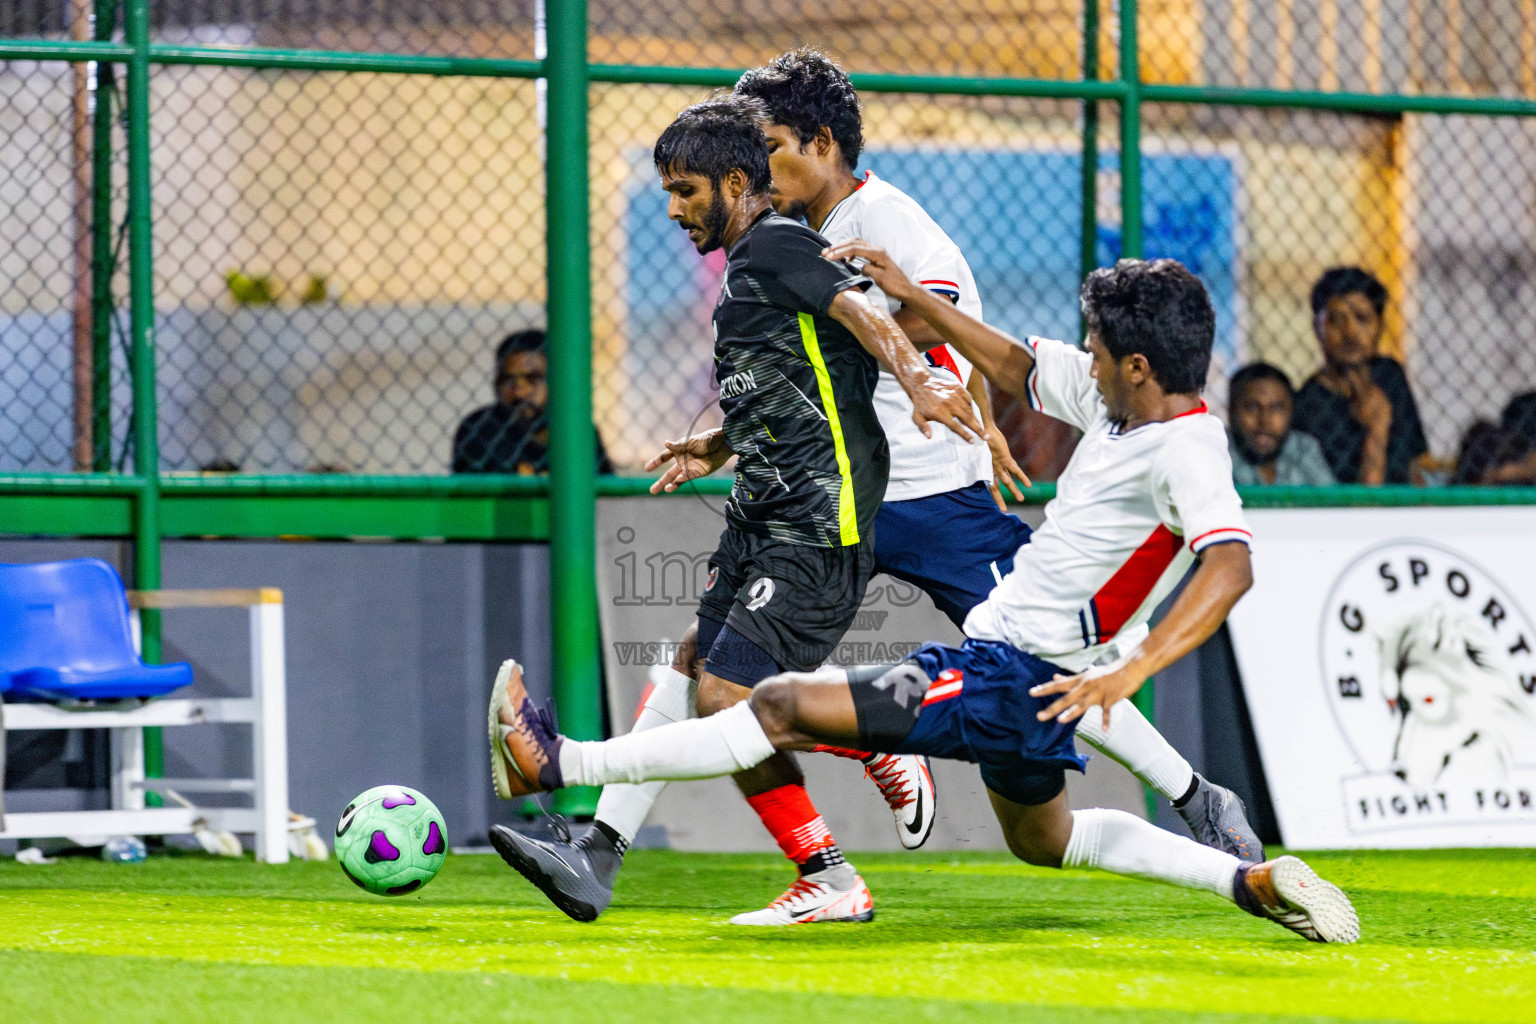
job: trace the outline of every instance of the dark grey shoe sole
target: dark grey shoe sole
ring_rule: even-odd
[[[499,825],[492,825],[487,834],[489,840],[503,860],[537,888],[561,911],[576,921],[586,923],[594,921],[602,911],[590,903],[578,899],[558,888],[552,878],[535,859],[523,851],[518,833]]]

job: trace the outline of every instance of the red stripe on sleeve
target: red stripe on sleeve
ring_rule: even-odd
[[[955,374],[957,378],[963,381],[963,377],[947,346],[942,344],[929,350],[926,354],[931,362],[936,366],[944,368]]]

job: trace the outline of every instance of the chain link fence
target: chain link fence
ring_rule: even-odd
[[[542,324],[545,271],[542,163],[535,82],[522,80],[177,67],[163,69],[152,82],[161,463],[171,470],[234,469],[247,472],[441,473],[448,470],[456,427],[469,412],[494,401],[495,347],[509,332]]]
[[[1146,64],[1149,80],[1284,90],[1374,93],[1536,95],[1536,14],[1524,0],[1200,0],[1188,5],[1164,4],[1165,17],[1186,6],[1188,46]]]
[[[748,4],[724,0],[656,0],[643,4],[598,0],[589,5],[589,59],[597,64],[703,67],[751,67],[785,51],[808,43],[840,56],[852,72],[1066,80],[1081,78],[1083,14],[1081,0],[955,0],[939,4],[892,0],[871,4],[853,0],[777,0]]]
[[[99,81],[84,65],[56,62],[0,61],[0,278],[4,283],[0,306],[0,471],[58,472],[119,469],[110,438],[124,439],[130,432],[131,396],[128,379],[126,316],[108,308],[103,318],[94,307],[92,279],[96,224],[101,213],[108,254],[126,253],[124,132],[119,118],[109,115],[104,125],[114,143],[104,166],[95,167],[95,103],[104,103],[109,113],[122,111],[119,86],[109,75]],[[103,173],[105,206],[97,207],[92,185],[98,172]],[[126,273],[117,272],[112,283],[120,295],[126,287]],[[98,381],[98,363],[108,367]]]
[[[171,43],[205,43],[290,49],[353,51],[398,54],[428,54],[472,58],[534,59],[537,0],[411,0],[403,3],[392,0],[154,0],[151,6],[152,33],[156,41]]]
[[[157,65],[150,76],[160,459],[165,471],[447,473],[465,417],[498,402],[496,347],[509,333],[544,323],[545,249],[541,83],[524,79]],[[1151,88],[1141,108],[1143,252],[1182,259],[1209,285],[1219,324],[1207,400],[1240,428],[1237,451],[1257,479],[1286,479],[1293,461],[1255,409],[1269,385],[1294,390],[1291,438],[1309,430],[1330,478],[1444,483],[1536,479],[1536,420],[1520,397],[1536,391],[1536,123],[1527,117],[1327,111],[1308,105],[1166,102]],[[1077,285],[1084,265],[1084,116],[1097,117],[1088,230],[1094,264],[1121,253],[1119,105],[1069,100],[865,90],[866,167],[917,197],[968,255],[990,320],[1013,333],[1078,337]],[[0,176],[5,372],[0,375],[0,470],[115,469],[129,456],[129,384],[121,331],[87,333],[90,261],[79,247],[100,235],[88,194],[95,105],[119,86],[80,89],[74,65],[14,61],[0,68],[0,110],[8,155]],[[699,258],[667,218],[649,155],[656,134],[706,87],[597,83],[589,91],[594,420],[616,471],[635,472],[661,441],[717,421],[709,326],[721,255]],[[1536,98],[1536,6],[1521,0],[1147,0],[1139,6],[1140,76],[1151,86]],[[957,0],[951,3],[670,0],[639,6],[605,1],[590,4],[588,58],[598,66],[750,67],[803,42],[823,47],[854,73],[1108,81],[1119,76],[1116,4],[1085,12],[1080,0]],[[152,6],[156,42],[529,59],[539,56],[536,0],[385,4],[376,0],[181,0]],[[1041,480],[1058,474],[1075,441],[1069,432],[997,396],[998,415],[1024,464]],[[72,30],[68,3],[11,4],[0,18],[0,35],[58,37]],[[121,125],[112,117],[110,243],[117,252],[124,215]],[[80,350],[94,345],[112,360],[108,386],[77,379]],[[1278,371],[1244,377],[1247,412],[1229,407],[1231,375],[1259,361]],[[81,443],[81,400],[111,445]],[[1337,266],[1365,272],[1333,281],[1315,315],[1313,288]],[[538,458],[520,456],[466,468],[538,471]],[[114,276],[112,320],[125,319],[122,271]],[[541,445],[536,417],[514,428]]]

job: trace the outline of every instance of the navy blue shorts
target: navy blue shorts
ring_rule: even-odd
[[[851,681],[862,747],[898,753],[922,754],[977,763],[987,788],[1016,803],[1030,805],[1047,803],[1063,790],[1065,768],[1082,771],[1088,760],[1077,753],[1074,745],[1075,723],[1040,722],[1035,715],[1055,699],[1031,697],[1029,688],[1068,672],[1005,643],[968,638],[960,648],[936,644],[924,645],[906,661],[875,677],[879,670],[866,670]]]
[[[1015,516],[998,509],[985,483],[977,483],[965,488],[928,497],[882,503],[875,520],[875,572],[883,572],[923,590],[958,627],[972,608],[983,601],[1012,567],[1017,548],[1029,541],[1032,529]]]

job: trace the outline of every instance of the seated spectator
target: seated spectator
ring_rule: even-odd
[[[1504,434],[1500,426],[1490,421],[1480,419],[1469,427],[1461,442],[1453,482],[1457,484],[1480,484],[1498,459],[1504,440]]]
[[[548,401],[546,335],[542,329],[517,331],[503,340],[496,350],[495,403],[470,412],[460,423],[453,442],[452,471],[456,473],[513,473],[523,475],[540,475],[548,472],[548,425],[546,414]],[[614,468],[598,435],[595,455],[598,473],[611,474]]]
[[[1230,422],[1229,436],[1234,482],[1240,485],[1333,485],[1335,481],[1316,439],[1291,429],[1295,393],[1286,374],[1270,364],[1258,362],[1241,368],[1230,380],[1228,405]]]
[[[1488,484],[1536,484],[1536,391],[1515,397],[1504,409],[1498,431],[1498,445],[1479,481]]]
[[[1333,268],[1324,273],[1311,292],[1314,329],[1325,363],[1296,393],[1294,427],[1316,437],[1338,483],[1422,483],[1428,449],[1419,414],[1402,367],[1396,360],[1378,353],[1387,290],[1375,277],[1358,267]]]

